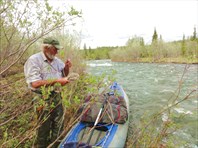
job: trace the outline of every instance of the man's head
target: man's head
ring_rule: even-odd
[[[62,48],[62,47],[57,39],[50,37],[48,37],[44,39],[43,42],[43,51],[46,56],[48,60],[53,60],[55,56],[58,52],[58,50]]]

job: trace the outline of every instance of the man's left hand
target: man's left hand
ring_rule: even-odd
[[[69,59],[67,59],[65,63],[65,66],[70,68],[72,65],[71,60]]]

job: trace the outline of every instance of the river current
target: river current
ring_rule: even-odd
[[[130,113],[131,123],[138,123],[141,117],[145,115],[151,115],[158,112],[163,108],[168,107],[172,102],[178,95],[178,99],[174,102],[184,99],[192,90],[196,90],[189,98],[171,109],[176,119],[176,121],[181,127],[173,133],[174,135],[184,143],[182,147],[187,147],[198,148],[198,116],[198,97],[197,99],[198,91],[198,65],[174,64],[166,64],[144,63],[130,63],[112,62],[109,60],[95,60],[93,61],[87,61],[88,68],[88,72],[94,75],[100,75],[104,73],[108,76],[112,76],[112,71],[116,71],[116,74],[114,76],[117,82],[122,85],[129,99],[130,105]],[[166,113],[161,116],[162,120],[166,120]]]

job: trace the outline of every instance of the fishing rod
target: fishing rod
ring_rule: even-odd
[[[98,124],[98,121],[101,115],[103,110],[104,110],[104,107],[108,99],[109,93],[107,93],[107,95],[106,94],[104,94],[105,99],[102,105],[102,107],[100,109],[99,113],[98,113],[98,115],[95,121],[93,128],[87,142],[89,144],[94,132],[94,129],[96,125]],[[107,96],[108,95],[108,96]]]

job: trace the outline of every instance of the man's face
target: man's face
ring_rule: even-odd
[[[55,56],[58,52],[58,49],[53,46],[49,48],[47,48],[46,52],[45,52],[47,57],[51,60],[53,60]]]

